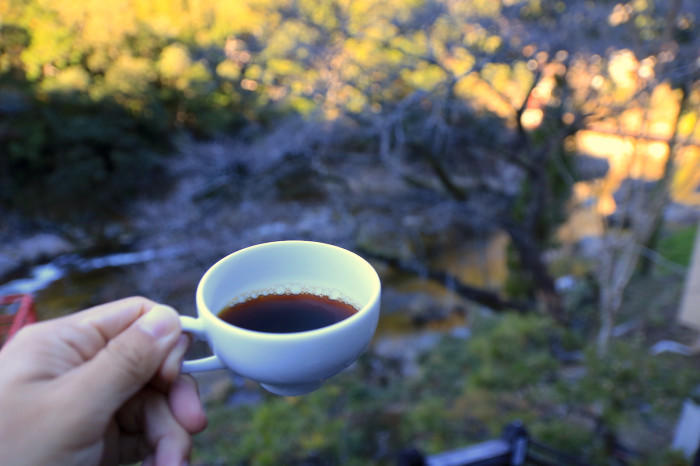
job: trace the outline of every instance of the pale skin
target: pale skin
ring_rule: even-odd
[[[192,435],[204,429],[206,420],[194,380],[180,373],[180,363],[189,343],[187,335],[182,333],[177,312],[145,298],[133,297],[109,303],[64,317],[31,325],[21,330],[0,351],[0,455],[3,465],[112,465],[142,461],[146,466],[166,466],[187,464],[192,446]]]

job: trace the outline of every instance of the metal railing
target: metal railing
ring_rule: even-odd
[[[517,421],[509,424],[505,427],[501,438],[489,440],[476,444],[453,450],[431,455],[425,455],[417,449],[408,449],[400,453],[398,460],[398,466],[538,466],[585,466],[586,464],[564,453],[533,440],[522,423]]]
[[[15,294],[11,295],[0,296],[0,347],[24,326],[36,322],[36,313],[33,299],[31,295],[27,294]]]

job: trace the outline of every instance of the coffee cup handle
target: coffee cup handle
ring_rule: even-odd
[[[181,372],[187,373],[208,371],[222,369],[225,367],[221,360],[215,355],[210,356],[194,360],[186,360],[182,362]],[[181,315],[180,318],[182,329],[185,332],[191,333],[194,337],[202,340],[207,341],[206,333],[201,319]]]

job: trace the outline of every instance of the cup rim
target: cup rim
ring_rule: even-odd
[[[282,240],[255,244],[235,251],[225,256],[210,266],[201,278],[197,286],[196,295],[197,312],[200,317],[202,313],[206,313],[218,324],[225,325],[227,330],[244,335],[253,336],[257,338],[268,338],[278,340],[299,338],[300,336],[309,337],[331,331],[339,327],[348,325],[362,318],[375,304],[379,300],[381,291],[381,282],[375,269],[368,261],[356,253],[347,249],[332,244],[314,241],[300,240]],[[305,331],[280,333],[252,330],[239,327],[223,320],[206,303],[203,295],[204,285],[222,264],[232,259],[233,257],[252,250],[282,244],[290,245],[297,244],[304,244],[318,246],[337,250],[344,254],[349,254],[365,265],[370,273],[373,284],[371,295],[364,305],[349,317],[329,325]]]

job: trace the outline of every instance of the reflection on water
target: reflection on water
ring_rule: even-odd
[[[446,271],[451,278],[443,282],[428,279],[419,266],[415,271],[400,270],[380,262],[374,263],[383,281],[382,313],[371,351],[377,359],[396,364],[403,374],[411,374],[417,370],[417,358],[422,352],[427,351],[445,335],[463,339],[470,338],[471,311],[478,307],[456,293],[456,281],[497,289],[507,277],[506,260],[507,240],[500,235],[489,239],[458,242],[444,252],[428,254],[431,258],[420,265],[426,270],[439,268]],[[144,281],[144,270],[148,268],[150,274],[162,275],[172,289],[178,281],[188,282],[186,295],[191,292],[192,281],[196,280],[196,272],[183,275],[181,266],[172,266],[177,262],[189,263],[191,253],[180,249],[143,250],[96,257],[62,256],[46,264],[36,266],[24,277],[0,286],[0,294],[18,293],[33,293],[39,320],[50,319],[111,300],[138,293],[153,297],[152,282]],[[233,378],[229,372],[220,372],[197,375],[204,394],[223,390],[232,394],[224,398],[231,404],[256,404],[263,398],[257,386]],[[187,354],[188,359],[201,357],[211,354],[205,342],[195,341]]]
[[[61,256],[48,263],[35,266],[30,271],[29,276],[13,280],[0,286],[0,295],[22,293],[34,294],[39,320],[60,316],[102,302],[100,297],[115,294],[105,291],[110,288],[119,288],[119,284],[129,283],[129,267],[156,260],[175,257],[183,251],[179,248],[168,248],[158,250],[152,249],[134,252],[125,252],[96,257],[82,257],[74,254]],[[127,290],[124,295],[134,294]]]
[[[38,265],[32,269],[30,277],[17,279],[0,286],[0,295],[19,294],[32,294],[47,287],[52,283],[62,278],[65,274],[65,270],[53,263]]]
[[[129,268],[134,266],[126,266],[91,270],[87,272],[72,271],[43,289],[34,293],[38,319],[43,320],[58,317],[111,300],[135,294],[127,291],[122,294],[115,290],[125,288],[130,281]]]
[[[179,247],[119,253],[96,257],[83,257],[76,255],[66,255],[31,269],[27,276],[13,280],[0,286],[0,294],[29,293],[34,294],[40,320],[59,316],[110,300],[140,292],[147,294],[147,290],[142,290],[138,277],[140,268],[147,264],[165,273],[169,272],[168,260],[182,256],[185,251]],[[466,310],[470,305],[455,290],[454,282],[441,283],[427,279],[419,274],[397,270],[382,264],[375,264],[381,274],[384,288],[381,318],[377,334],[412,334],[417,331],[446,332],[467,326]],[[503,237],[497,236],[491,239],[457,245],[453,250],[435,256],[426,267],[439,267],[452,275],[451,280],[497,289],[506,278],[505,251],[507,244]]]

